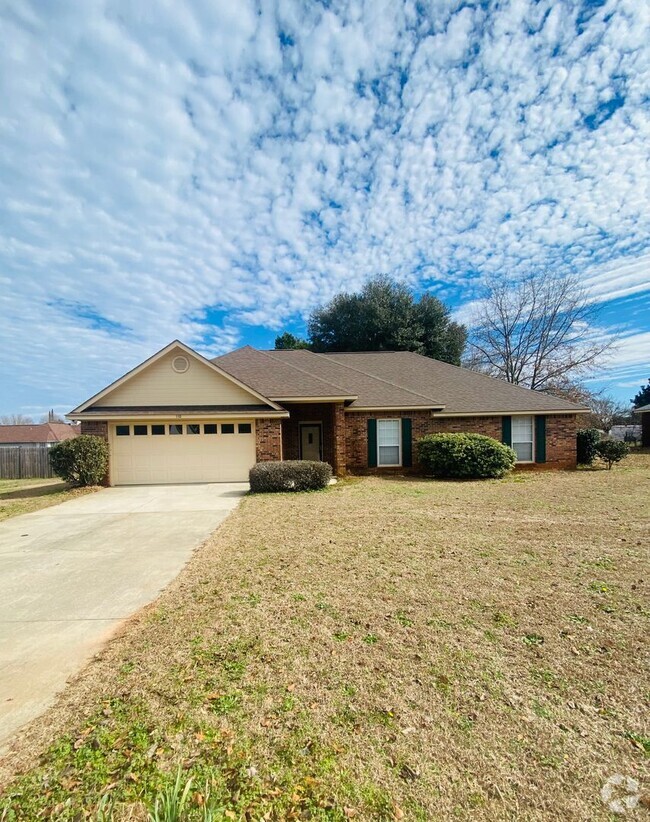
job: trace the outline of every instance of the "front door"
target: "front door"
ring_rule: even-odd
[[[321,452],[321,424],[300,424],[300,453],[301,459],[306,460],[320,461],[322,459]]]

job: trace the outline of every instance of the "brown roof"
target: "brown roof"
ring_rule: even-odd
[[[583,410],[581,406],[556,397],[509,383],[473,370],[456,366],[411,352],[362,352],[319,355],[324,357],[399,384],[407,388],[439,398],[444,404],[443,414],[453,413],[482,414],[491,413],[572,411]]]
[[[0,425],[0,443],[8,444],[19,443],[42,443],[57,442],[78,436],[79,431],[78,427],[62,423],[45,423],[41,424],[21,425]]]
[[[543,413],[580,411],[582,407],[564,400],[508,383],[480,373],[409,352],[369,352],[318,354],[305,350],[259,351],[248,346],[212,360],[222,369],[271,399],[310,397],[346,397],[350,408],[429,408],[445,414],[493,414],[524,412]]]

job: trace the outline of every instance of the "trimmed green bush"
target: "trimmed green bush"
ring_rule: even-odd
[[[108,444],[103,438],[90,435],[81,435],[61,442],[49,449],[50,463],[55,474],[72,485],[77,487],[97,485],[102,483],[107,473],[109,460],[109,449]]]
[[[332,469],[330,465],[319,461],[293,460],[289,461],[273,461],[257,463],[249,472],[250,490],[255,493],[308,491],[319,490],[327,486],[332,477]]]
[[[599,430],[595,428],[579,429],[576,434],[577,460],[578,464],[587,465],[591,465],[597,456],[597,446],[601,438],[601,434]]]
[[[428,435],[419,440],[416,445],[419,460],[428,472],[437,477],[452,478],[501,478],[515,465],[516,455],[513,449],[494,439],[483,435],[467,433]]]
[[[596,447],[596,451],[599,458],[606,462],[609,471],[613,464],[620,461],[629,454],[630,448],[628,444],[622,441],[610,440],[601,440]]]

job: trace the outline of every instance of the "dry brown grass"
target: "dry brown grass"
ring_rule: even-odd
[[[78,496],[98,489],[96,488],[72,488],[59,479],[33,479],[5,480],[0,480],[0,521],[23,514],[33,512],[63,502]]]
[[[211,780],[215,796],[239,818],[286,818],[435,819],[610,819],[598,792],[606,779],[617,772],[636,778],[650,794],[647,751],[650,690],[647,662],[650,456],[635,456],[614,470],[515,475],[505,480],[461,483],[402,479],[357,479],[315,494],[250,497],[195,556],[178,580],[89,666],[42,721],[34,723],[4,763],[4,776],[28,769],[4,794],[19,819],[47,818],[54,807],[66,819],[61,800],[89,811],[107,786],[124,803],[116,813],[135,818],[138,800],[149,801],[179,761],[200,780]],[[55,745],[38,765],[35,757],[55,740]],[[114,746],[110,763],[101,747]]]

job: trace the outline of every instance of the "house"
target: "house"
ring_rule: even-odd
[[[59,442],[76,436],[80,433],[79,427],[63,423],[48,422],[41,424],[13,425],[0,425],[0,448],[24,446],[48,448]]]
[[[110,447],[110,484],[132,484],[246,481],[250,467],[257,461],[303,459],[328,461],[337,474],[419,470],[414,443],[425,434],[437,432],[477,432],[511,444],[519,456],[519,467],[568,468],[576,466],[575,435],[580,414],[588,411],[570,402],[513,385],[479,373],[408,352],[382,352],[319,354],[304,350],[261,351],[248,346],[210,360],[176,340],[70,412],[67,417],[81,422],[81,432],[106,438]]]
[[[641,418],[641,443],[642,447],[650,447],[650,404],[633,409],[635,414],[639,414]]]

